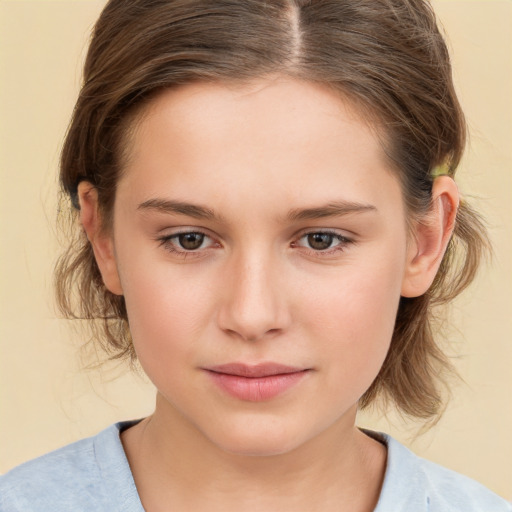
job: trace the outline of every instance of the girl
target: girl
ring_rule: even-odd
[[[97,435],[16,468],[0,480],[0,511],[116,510],[133,511],[201,510],[386,511],[506,511],[510,506],[477,483],[417,457],[387,435],[355,428],[355,413],[380,399],[391,401],[406,415],[434,420],[442,407],[440,386],[451,367],[432,336],[432,306],[448,302],[471,282],[486,240],[477,216],[459,196],[453,177],[464,147],[465,124],[452,84],[448,54],[429,5],[421,0],[300,1],[110,0],[96,24],[84,70],[84,82],[62,152],[61,182],[82,228],[57,268],[58,298],[65,314],[89,318],[103,329],[97,340],[115,357],[136,358],[158,390],[155,412],[143,420],[116,424]]]

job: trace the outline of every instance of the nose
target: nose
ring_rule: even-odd
[[[275,262],[269,257],[254,254],[248,257],[241,257],[234,261],[226,268],[223,298],[218,317],[219,327],[223,330],[244,340],[254,342],[283,331],[289,326],[290,316],[287,305],[286,291],[283,286],[283,276]]]

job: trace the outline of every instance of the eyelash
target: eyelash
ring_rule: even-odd
[[[314,230],[302,233],[297,240],[299,241],[310,235],[314,234],[329,235],[339,242],[335,247],[323,250],[317,250],[298,245],[297,241],[292,243],[292,247],[302,247],[315,257],[324,257],[332,255],[336,253],[342,252],[350,245],[355,243],[353,240],[334,231],[330,230]],[[159,245],[164,247],[168,251],[173,254],[182,258],[201,257],[200,249],[193,250],[177,249],[172,240],[177,239],[180,235],[193,234],[202,235],[207,238],[211,238],[205,232],[198,230],[185,230],[157,238]]]

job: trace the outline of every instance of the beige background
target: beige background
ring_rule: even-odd
[[[58,152],[77,91],[88,32],[102,5],[103,1],[2,0],[0,6],[1,91],[0,96],[0,262],[0,473],[16,464],[84,436],[91,435],[114,421],[144,416],[152,410],[154,392],[143,377],[124,372],[123,368],[84,371],[79,357],[80,337],[72,333],[64,320],[58,320],[52,306],[51,271],[58,249],[54,227],[56,214],[55,194]],[[428,458],[476,478],[508,499],[512,499],[512,292],[512,2],[508,0],[455,1],[437,0],[433,4],[446,28],[453,51],[456,82],[471,129],[471,143],[458,180],[463,192],[478,195],[477,205],[486,213],[497,253],[492,265],[482,273],[476,285],[458,302],[452,312],[450,342],[460,356],[458,365],[467,384],[457,386],[454,398],[442,421],[433,430],[413,441],[415,430],[392,418],[389,425],[382,419],[366,415],[359,424],[388,431]]]

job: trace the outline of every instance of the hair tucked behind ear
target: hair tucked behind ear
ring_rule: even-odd
[[[56,268],[57,299],[64,316],[89,320],[95,342],[101,343],[111,357],[134,357],[124,299],[110,293],[103,284],[89,242],[77,224],[76,197],[79,180],[87,180],[96,185],[104,228],[110,230],[115,195],[131,124],[160,90],[200,81],[242,82],[275,74],[328,85],[353,102],[382,135],[382,144],[400,179],[409,216],[421,217],[430,206],[433,178],[432,169],[446,163],[448,175],[453,176],[464,149],[466,129],[463,115],[453,88],[449,54],[428,1],[421,0],[109,0],[94,29],[84,69],[84,80],[62,151],[60,180],[64,194],[68,196],[75,236]],[[433,307],[449,302],[471,282],[488,244],[484,228],[477,214],[463,201],[457,215],[455,232],[432,287],[422,297],[401,299],[389,354],[376,380],[360,401],[363,408],[380,396],[395,402],[404,413],[426,419],[436,417],[442,409],[441,384],[452,368],[433,336]]]
[[[473,280],[483,256],[491,250],[485,227],[478,214],[463,200],[459,206],[454,232],[433,284],[425,294],[414,298],[401,298],[391,345],[382,369],[370,388],[361,399],[360,406],[364,408],[373,403],[378,396],[385,400],[394,402],[403,413],[415,417],[436,421],[443,410],[443,402],[446,398],[439,389],[443,384],[446,390],[448,382],[454,371],[453,366],[445,353],[438,345],[433,327],[433,308],[447,304],[469,286]]]
[[[68,220],[67,235],[68,247],[58,260],[55,270],[55,286],[57,303],[61,312],[69,319],[87,321],[87,327],[91,333],[91,339],[95,344],[99,343],[102,349],[113,359],[129,358],[133,363],[136,357],[133,348],[127,318],[124,297],[113,294],[105,287],[90,244],[83,230],[76,228],[77,221],[74,213]],[[62,227],[64,228],[65,219],[61,219]]]

